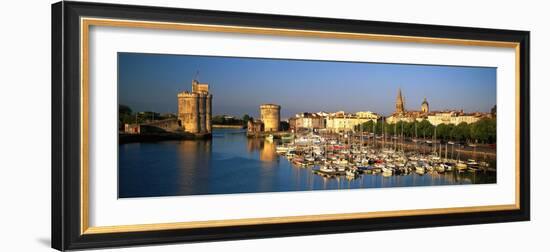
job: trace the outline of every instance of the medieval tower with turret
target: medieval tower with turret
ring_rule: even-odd
[[[209,85],[205,83],[200,83],[196,80],[193,80],[191,92],[185,91],[177,94],[178,102],[178,123],[185,132],[196,134],[207,134],[212,132],[212,94],[209,93]]]

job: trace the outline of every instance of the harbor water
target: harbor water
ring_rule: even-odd
[[[352,179],[343,176],[330,178],[317,175],[312,172],[313,166],[307,167],[296,166],[283,156],[276,154],[277,141],[272,142],[261,139],[247,138],[245,129],[214,129],[212,140],[191,140],[120,144],[119,149],[118,194],[120,198],[189,195],[298,191],[397,187],[475,184],[496,183],[496,173],[463,172],[427,173],[422,175],[415,173],[391,176],[383,176],[379,174],[364,174]]]

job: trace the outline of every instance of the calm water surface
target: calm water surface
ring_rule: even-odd
[[[343,176],[339,178],[326,178],[313,174],[310,168],[295,167],[284,157],[278,156],[275,151],[276,144],[267,142],[262,139],[247,139],[245,130],[225,129],[215,129],[212,140],[202,141],[171,141],[152,143],[119,144],[119,198],[136,197],[190,195],[293,191],[335,189],[370,188],[467,184],[494,183],[496,179],[494,175],[448,172],[444,174],[426,174],[422,176],[412,173],[408,175],[385,177],[378,175],[363,174],[358,179],[348,180]]]

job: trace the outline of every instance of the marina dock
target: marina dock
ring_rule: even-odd
[[[354,133],[309,133],[296,135],[292,140],[280,141],[276,148],[277,154],[288,159],[295,167],[309,167],[314,174],[329,178],[344,176],[351,180],[365,174],[379,174],[385,177],[404,175],[415,173],[419,175],[452,172],[461,173],[465,172],[476,173],[496,173],[496,167],[485,161],[488,153],[475,154],[485,160],[477,160],[464,155],[465,151],[451,142],[434,141],[413,139],[407,141],[403,138],[376,136],[372,134]]]

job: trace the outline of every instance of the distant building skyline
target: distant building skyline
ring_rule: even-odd
[[[344,111],[352,113],[360,111],[371,111],[388,117],[395,111],[395,96],[401,88],[405,110],[420,110],[423,101],[426,97],[432,110],[463,110],[467,112],[489,112],[496,103],[496,68],[488,67],[443,66],[354,62],[267,59],[206,56],[146,54],[140,53],[118,53],[118,90],[119,104],[127,105],[134,111],[153,111],[161,113],[177,113],[177,93],[187,89],[199,70],[198,81],[210,84],[210,92],[213,96],[212,105],[212,115],[232,115],[240,117],[246,114],[258,118],[260,104],[271,103],[281,105],[281,119],[287,119],[299,113],[324,111],[329,112]]]

